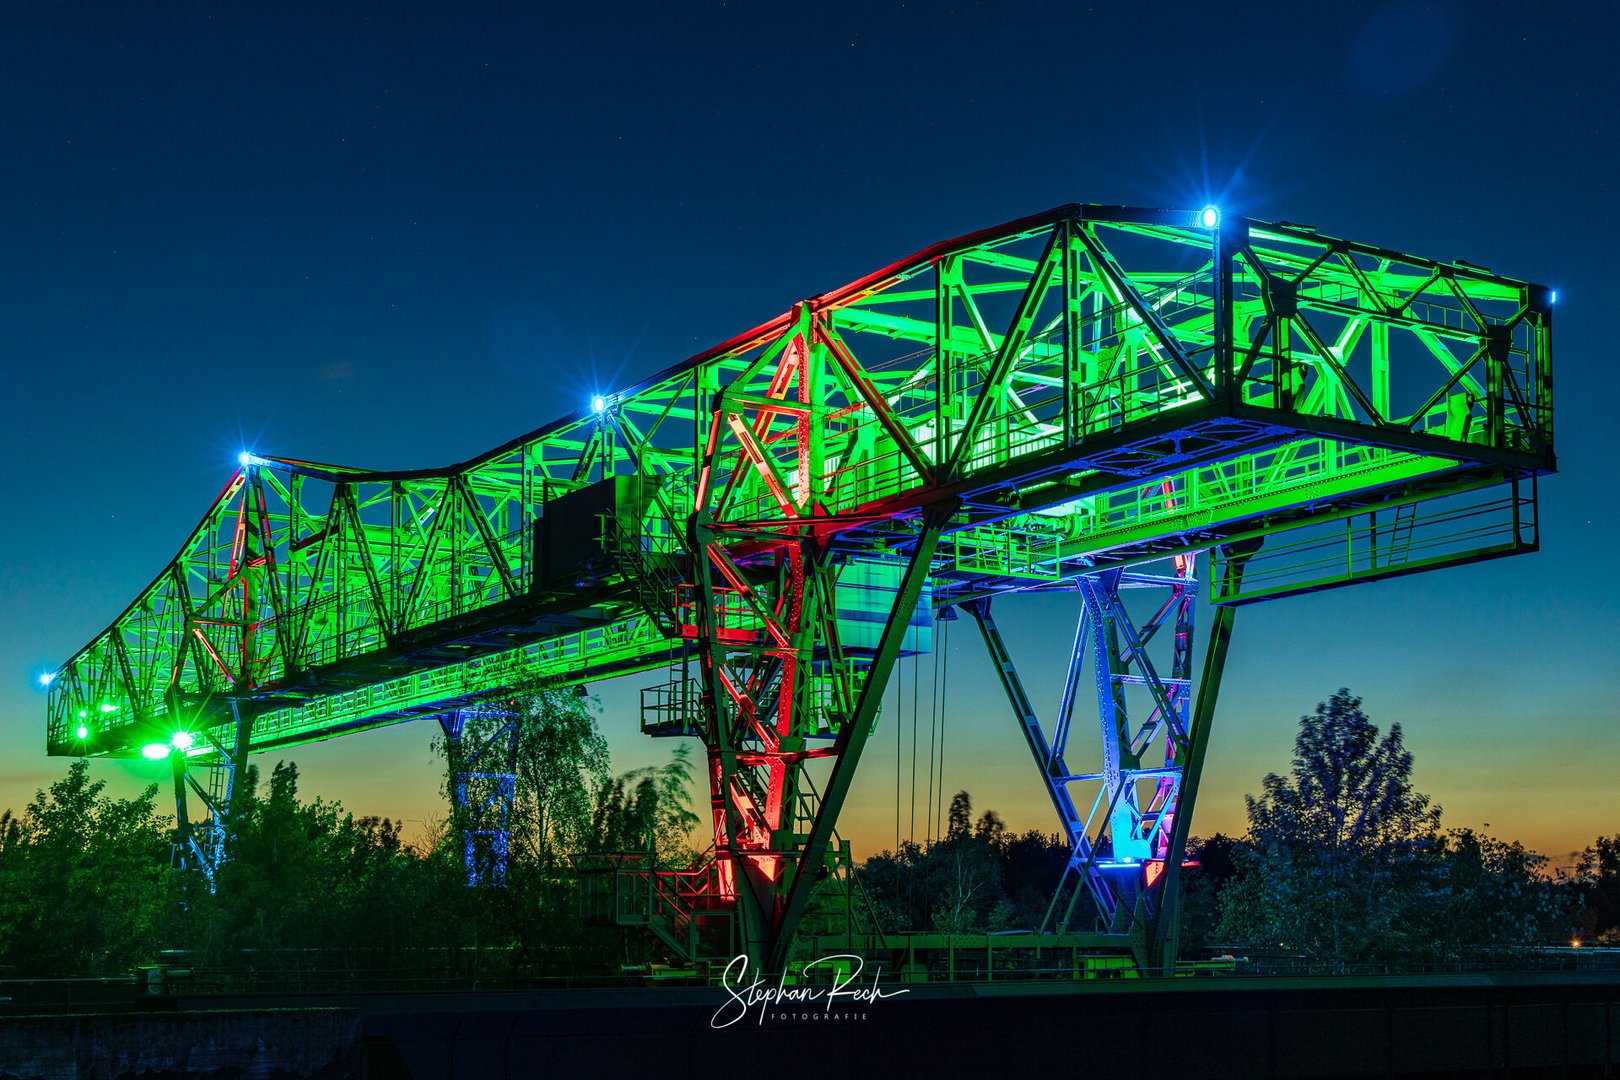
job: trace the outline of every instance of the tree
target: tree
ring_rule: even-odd
[[[986,809],[974,826],[974,836],[993,846],[999,844],[1005,837],[1007,833],[1006,823],[994,809]]]
[[[950,933],[985,931],[1004,900],[1000,868],[990,844],[970,835],[938,841],[926,848],[912,841],[903,842],[897,851],[885,851],[867,859],[858,870],[859,883],[876,910],[882,928],[893,930],[933,930]]]
[[[1505,841],[1467,829],[1455,829],[1446,838],[1443,879],[1431,899],[1426,957],[1437,960],[1455,960],[1482,949],[1493,952],[1527,950],[1561,933],[1569,924],[1572,904],[1566,891],[1544,872],[1548,860],[1518,843]]]
[[[1192,838],[1188,841],[1187,857],[1191,865],[1183,870],[1180,880],[1179,916],[1181,924],[1181,940],[1184,947],[1218,944],[1216,931],[1220,921],[1222,893],[1238,874],[1237,859],[1245,847],[1243,842],[1219,833],[1206,838]]]
[[[1062,877],[1072,853],[1069,843],[1060,835],[1043,833],[1032,829],[1016,836],[1009,834],[999,838],[996,848],[1002,874],[1003,888],[1011,908],[1011,927],[1037,931],[1043,922],[1055,888]]]
[[[691,832],[700,820],[689,804],[692,767],[690,748],[683,743],[675,747],[669,761],[661,766],[650,766],[628,772],[599,786],[591,819],[592,846],[600,850],[652,850],[664,864],[685,864],[694,856],[690,846]]]
[[[1605,943],[1620,943],[1620,834],[1609,836],[1599,836],[1594,844],[1584,849],[1576,864],[1573,881],[1576,890],[1584,901],[1583,928],[1593,939]]]
[[[239,777],[232,858],[219,870],[217,892],[209,893],[194,873],[177,877],[187,889],[185,916],[164,944],[189,950],[188,962],[200,968],[240,972],[266,990],[315,978],[336,990],[351,978],[361,985],[385,972],[409,968],[451,981],[479,970],[505,973],[525,902],[500,890],[468,890],[458,842],[425,852],[406,846],[394,821],[373,816],[357,817],[332,800],[300,798],[298,769],[290,762],[279,762],[262,786],[253,767]],[[497,945],[498,951],[479,952],[474,946]]]
[[[103,794],[105,781],[90,781],[87,761],[72,761],[67,775],[36,795],[19,820],[8,812],[0,820],[0,964],[24,975],[118,974],[150,956],[160,945],[178,893],[176,880],[169,873],[168,821],[156,814],[156,784],[132,799],[113,799]]]
[[[1037,927],[1069,853],[1068,845],[1034,831],[1015,837],[995,810],[986,810],[974,823],[970,793],[960,790],[951,801],[945,837],[925,847],[911,841],[868,858],[859,868],[858,880],[886,929],[931,930],[952,933]]]
[[[335,801],[301,798],[297,765],[279,761],[261,784],[259,769],[248,765],[237,777],[229,859],[219,871],[217,891],[210,891],[200,872],[171,867],[172,820],[156,815],[157,786],[131,800],[108,799],[81,760],[19,815],[0,811],[0,971],[30,976],[117,974],[159,959],[162,949],[185,950],[186,965],[213,972],[237,972],[265,990],[309,981],[335,989],[407,968],[453,982],[482,973],[500,975],[611,970],[621,935],[612,928],[584,926],[573,916],[572,876],[542,864],[533,847],[514,843],[508,889],[468,889],[459,833],[449,830],[421,850],[405,845],[398,825],[386,818],[354,816]],[[667,765],[626,774],[617,788],[630,790],[618,828],[650,843],[666,858],[681,858],[695,816],[687,803],[692,759],[683,747]],[[582,778],[590,777],[594,725],[578,725],[578,707],[562,701],[566,717],[539,715],[539,729],[565,732],[552,742],[573,745]],[[549,824],[528,834],[549,836],[557,860],[590,842],[589,797],[569,825],[547,810]],[[537,751],[526,763],[565,781],[567,752]]]
[[[968,792],[964,790],[956,793],[949,804],[947,820],[947,839],[958,839],[969,835],[972,818],[972,800]]]
[[[1399,723],[1383,735],[1361,710],[1362,701],[1343,688],[1300,720],[1290,776],[1266,775],[1260,797],[1246,796],[1250,849],[1240,857],[1241,876],[1223,892],[1220,936],[1292,949],[1345,961],[1410,954],[1416,944],[1411,909],[1414,895],[1435,887],[1430,871],[1443,851],[1439,809],[1411,785],[1412,755],[1405,749]]]
[[[605,738],[600,733],[586,700],[567,690],[553,689],[528,695],[522,702],[517,758],[517,803],[515,818],[527,848],[542,865],[553,865],[568,854],[581,849],[588,835],[592,790],[609,776],[609,755]]]
[[[984,929],[999,888],[999,873],[981,838],[964,838],[941,845],[938,855],[943,871],[939,876],[941,886],[936,895],[933,928],[944,933],[965,933]]]
[[[588,700],[567,688],[536,689],[516,696],[511,705],[517,732],[514,756],[515,787],[510,823],[511,848],[519,859],[547,869],[564,863],[568,855],[583,849],[591,842],[594,795],[609,778],[608,744],[597,728]],[[463,753],[488,745],[487,754],[505,754],[503,728],[510,718],[493,713],[468,716],[461,737]],[[442,734],[434,739],[434,750],[451,767],[448,742]],[[447,797],[453,802],[447,770]],[[498,771],[483,764],[482,771]],[[449,838],[459,845],[459,836]]]
[[[1342,689],[1301,720],[1290,777],[1266,776],[1261,796],[1246,799],[1251,832],[1244,842],[1225,845],[1237,872],[1219,892],[1220,923],[1214,936],[1223,943],[1278,947],[1341,963],[1373,960],[1406,965],[1476,958],[1493,959],[1535,946],[1568,928],[1571,903],[1567,890],[1546,874],[1546,858],[1521,846],[1463,828],[1442,835],[1439,809],[1411,786],[1412,756],[1404,747],[1399,724],[1382,736],[1361,710],[1361,701]],[[1200,848],[1200,861],[1218,861],[1221,850],[1210,841]],[[1189,915],[1200,901],[1189,898]]]

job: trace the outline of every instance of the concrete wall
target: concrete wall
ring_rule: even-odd
[[[859,1007],[859,1016],[747,1019],[719,1030],[711,1026],[725,995],[711,988],[592,989],[344,995],[291,999],[180,997],[177,1011],[0,1018],[0,1080],[161,1080],[165,1078],[433,1080],[443,1077],[725,1077],[747,1073],[779,1077],[1034,1076],[1258,1080],[1287,1078],[1620,1077],[1620,972],[1582,976],[1343,979],[1231,979],[912,986],[904,996]]]
[[[0,1080],[164,1080],[171,1077],[205,1080],[335,1080],[361,1075],[359,1014],[347,1008],[211,1011],[131,1012],[7,1017],[0,1016]]]
[[[492,995],[473,1008],[373,1003],[363,1009],[368,1080],[542,1076],[641,1076],[711,1078],[738,1075],[884,1077],[1015,1076],[1170,1078],[1177,1080],[1261,1080],[1265,1078],[1546,1078],[1620,1077],[1620,977],[1582,985],[1480,984],[1410,985],[1397,978],[1334,986],[1319,980],[1209,980],[1195,989],[1166,983],[1081,990],[1024,984],[917,988],[916,993],[859,1008],[859,1019],[749,1019],[719,1031],[709,1026],[720,999],[708,991],[663,990],[623,994],[618,1002],[559,993],[549,1000],[501,1002]]]

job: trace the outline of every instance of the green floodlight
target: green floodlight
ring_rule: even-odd
[[[76,734],[78,739],[82,741],[88,738],[90,733],[88,727],[82,724],[77,727]]]
[[[194,737],[189,733],[182,730],[174,733],[170,740],[170,744],[175,750],[182,751],[189,750],[194,744]]]
[[[151,743],[141,747],[141,755],[145,758],[151,760],[157,760],[168,756],[170,752],[170,745],[163,743]]]
[[[99,706],[100,712],[107,714],[117,711],[118,706],[108,703],[104,703]]]

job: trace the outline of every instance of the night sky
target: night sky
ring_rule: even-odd
[[[1243,4],[688,4],[436,12],[409,5],[251,15],[240,5],[7,5],[0,15],[0,450],[0,807],[19,807],[67,765],[43,756],[44,695],[35,682],[105,626],[166,562],[233,469],[239,449],[380,468],[441,466],[470,457],[828,289],[935,241],[1071,201],[1222,208],[1439,258],[1460,258],[1559,289],[1554,354],[1560,475],[1542,483],[1543,551],[1534,555],[1246,608],[1240,614],[1194,831],[1242,831],[1242,795],[1288,763],[1297,717],[1342,684],[1361,694],[1375,723],[1403,723],[1421,787],[1445,807],[1447,822],[1522,840],[1560,862],[1600,833],[1620,832],[1614,537],[1614,357],[1600,341],[1604,307],[1620,290],[1607,249],[1616,231],[1617,7],[1607,4],[1457,2],[1355,5]],[[1022,828],[1056,826],[970,623],[962,621],[951,645],[945,781]],[[426,722],[292,750],[306,791],[415,824],[442,811]],[[890,709],[864,761],[841,828],[862,853],[895,841],[895,718],[910,746],[910,702]],[[1055,704],[1073,600],[1025,601],[1010,635],[1042,708]],[[654,676],[595,686],[617,769],[659,761],[670,747],[638,735],[635,690]],[[162,762],[96,764],[120,794],[167,773]]]

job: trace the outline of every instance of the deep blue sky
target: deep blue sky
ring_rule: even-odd
[[[346,14],[183,7],[8,5],[0,16],[0,451],[0,806],[19,805],[63,768],[42,756],[43,696],[32,683],[102,628],[166,561],[230,472],[241,447],[371,467],[433,466],[459,460],[583,405],[594,386],[627,382],[927,243],[1068,201],[1196,206],[1313,223],[1326,231],[1555,285],[1559,476],[1543,484],[1544,550],[1537,555],[1243,610],[1195,828],[1241,828],[1241,794],[1287,762],[1297,716],[1344,683],[1363,695],[1375,721],[1404,723],[1422,786],[1446,806],[1448,821],[1523,839],[1556,857],[1620,826],[1617,613],[1612,582],[1614,361],[1599,328],[1617,283],[1608,249],[1616,224],[1616,9],[1607,4],[1407,2],[1359,5],[1237,4],[690,4],[438,12],[395,5]],[[965,786],[1019,827],[1053,825],[966,622],[952,649],[950,790]],[[296,751],[307,787],[363,811],[418,820],[437,810],[428,728],[420,723]],[[859,848],[893,841],[895,746],[885,730],[868,756],[846,819]],[[636,735],[633,685],[600,687],[617,765],[638,765],[664,752]],[[1030,606],[1015,635],[1048,692],[1063,634],[1057,601]],[[144,764],[97,766],[123,790],[156,769]]]

